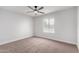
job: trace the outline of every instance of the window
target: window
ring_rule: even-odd
[[[54,27],[54,18],[50,18],[48,19],[44,19],[43,22],[43,32],[52,33],[54,33],[55,32]]]

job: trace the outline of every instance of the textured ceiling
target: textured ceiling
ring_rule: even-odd
[[[26,13],[29,11],[33,11],[26,6],[0,6],[0,8],[14,12],[25,14],[31,16],[36,16],[33,12],[31,13]],[[73,7],[71,6],[44,6],[44,9],[40,10],[41,11],[46,13],[44,14],[52,13],[50,12],[55,12],[61,10]],[[39,14],[37,16],[41,15],[43,14]],[[33,7],[33,6],[32,5],[32,7]]]

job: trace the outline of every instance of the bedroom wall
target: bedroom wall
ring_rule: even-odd
[[[10,42],[18,40],[25,38],[27,38],[33,36],[33,22],[32,18],[23,14],[11,12],[7,10],[0,9],[0,44],[4,44]]]
[[[79,7],[77,7],[77,13],[78,11],[77,16],[77,41],[78,51],[79,49]]]
[[[35,31],[34,35],[36,36],[48,38],[54,40],[60,41],[72,44],[77,44],[77,9],[78,8],[75,7],[71,8],[59,11],[46,15],[42,16],[39,16],[34,18],[35,20]],[[42,28],[43,24],[43,19],[49,19],[47,18],[51,17],[51,20],[53,16],[55,20],[55,33],[44,33],[43,30],[43,26]]]

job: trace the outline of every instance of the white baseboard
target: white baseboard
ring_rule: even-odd
[[[29,38],[33,36],[34,35],[29,35],[27,36],[26,34],[25,36],[19,37],[12,40],[11,40],[4,42],[0,42],[0,46],[1,45],[9,43],[16,41],[21,40],[25,38]]]
[[[18,38],[15,38],[15,39],[4,42],[0,42],[0,46],[1,45],[9,43],[16,41],[21,40],[25,38],[29,38],[34,36],[32,35],[27,35],[29,36],[26,35]],[[71,44],[76,45],[75,43],[64,42],[67,43]],[[40,36],[36,36],[36,37],[40,37],[47,38],[47,37]],[[58,41],[63,42],[65,41],[55,40]],[[77,46],[79,49],[78,43]],[[50,39],[49,37],[48,39]]]
[[[37,37],[45,38],[57,41],[69,44],[76,45],[78,44],[70,42],[69,41],[59,40],[59,38],[51,38],[43,36],[38,36],[40,35],[36,36]]]

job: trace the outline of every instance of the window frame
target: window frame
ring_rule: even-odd
[[[54,17],[50,18],[45,18],[43,21],[43,32],[46,33],[55,33],[55,21]],[[47,25],[47,29],[45,28],[46,26],[44,25]],[[51,26],[53,26],[53,29],[51,29],[52,27]],[[45,23],[47,20],[47,24]],[[53,23],[50,22],[52,21]],[[54,20],[52,20],[52,19],[53,19]],[[51,25],[51,24],[52,24],[53,25]]]

